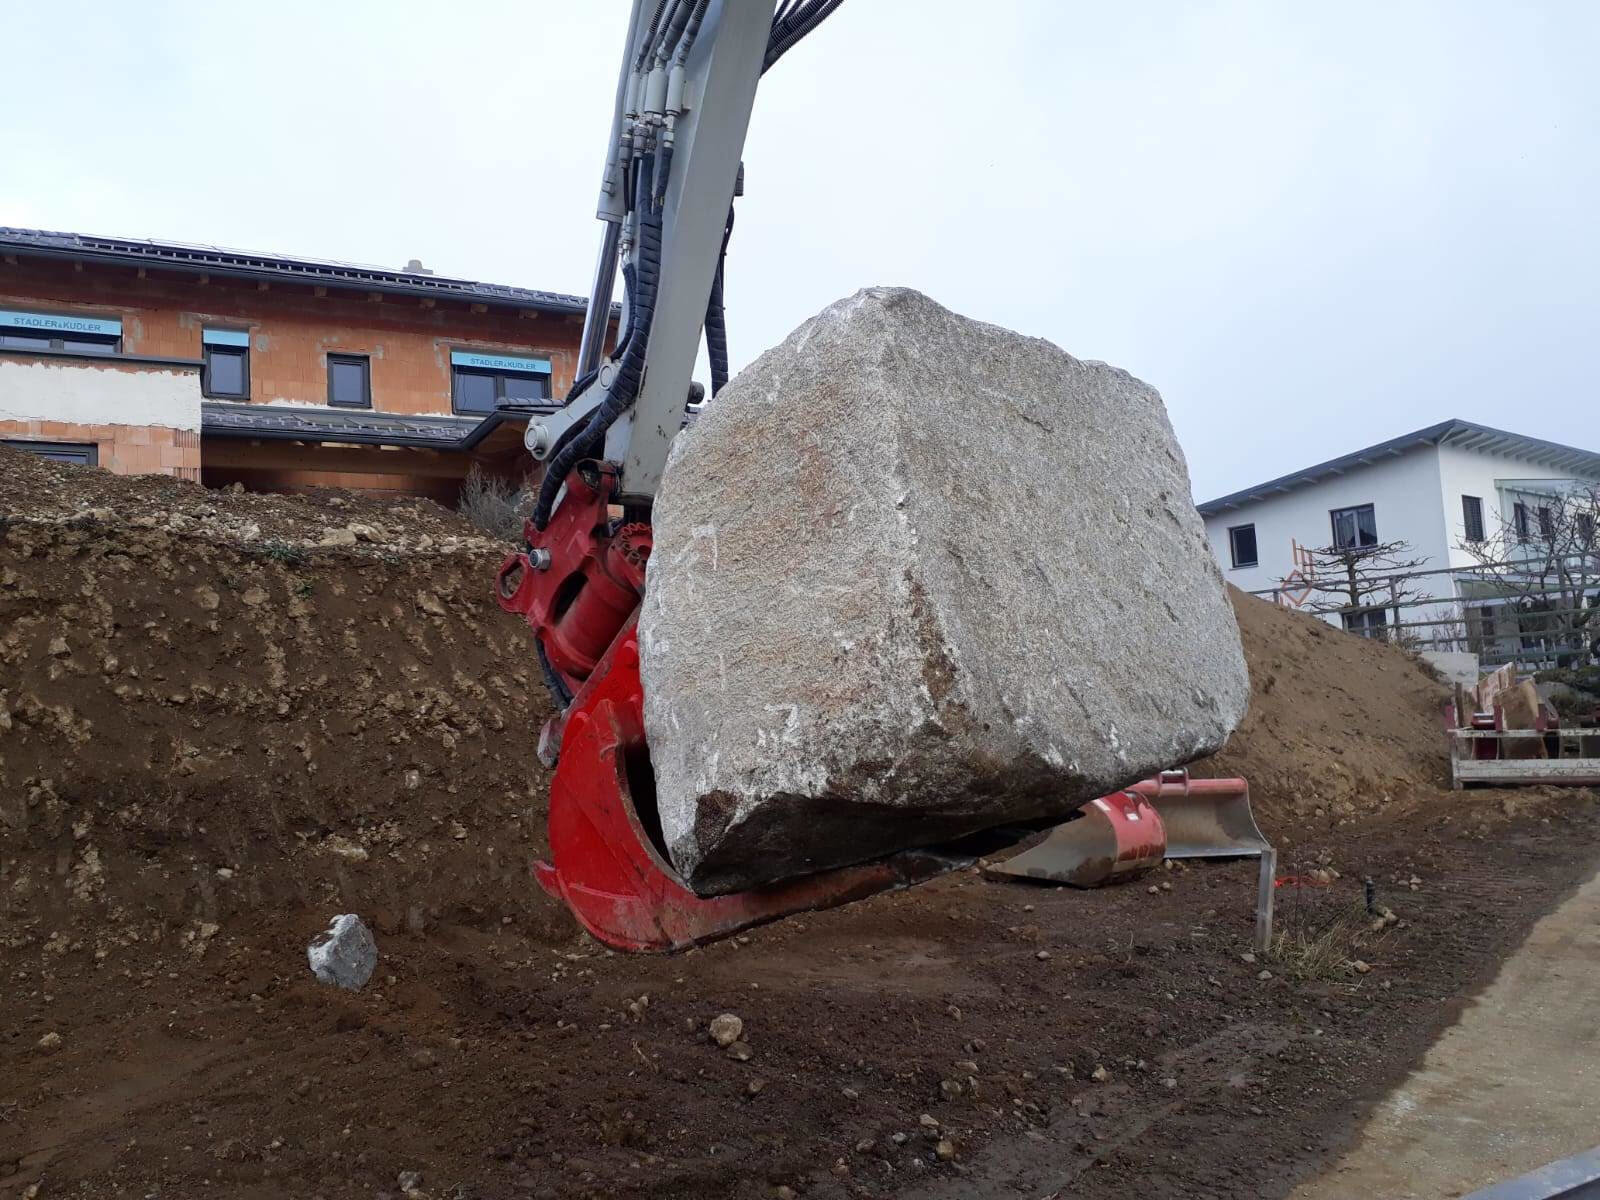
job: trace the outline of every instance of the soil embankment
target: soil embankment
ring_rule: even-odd
[[[1246,773],[1289,875],[1338,870],[1332,883],[1285,893],[1279,921],[1312,936],[1356,902],[1367,875],[1400,922],[1375,935],[1360,922],[1324,967],[1303,958],[1248,962],[1253,867],[1202,865],[1091,893],[1003,884],[965,873],[672,958],[619,957],[594,946],[531,881],[548,782],[531,751],[546,706],[523,628],[495,608],[488,592],[500,550],[433,505],[216,493],[162,479],[123,479],[0,452],[0,1197],[37,1195],[401,1196],[401,1173],[428,1197],[904,1195],[1273,1196],[1317,1171],[1533,921],[1592,867],[1598,826],[1581,793],[1448,793],[1432,682],[1408,657],[1236,596],[1256,691],[1250,718],[1224,753],[1197,771]],[[359,911],[375,926],[382,960],[366,990],[348,994],[314,983],[304,961],[307,938],[339,911]],[[733,1058],[705,1035],[718,1012],[741,1015],[749,1058]]]

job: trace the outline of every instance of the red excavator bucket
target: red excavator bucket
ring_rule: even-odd
[[[536,864],[537,879],[547,892],[563,900],[590,934],[615,949],[663,951],[680,949],[801,911],[830,907],[917,882],[971,863],[973,858],[915,849],[869,864],[826,872],[766,888],[712,898],[699,897],[683,884],[659,847],[660,830],[648,828],[640,815],[654,813],[653,782],[643,728],[636,630],[628,624],[574,701],[566,718],[558,764],[552,784],[547,828],[552,860]]]
[[[1269,845],[1253,819],[1246,780],[1236,778],[1191,779],[1186,770],[1175,770],[1132,784],[1127,789],[1092,802],[1071,820],[1053,829],[1044,840],[1010,859],[988,866],[987,873],[1085,887],[1096,886],[1155,867],[1166,857],[1258,857]]]
[[[986,873],[1092,888],[1160,865],[1167,847],[1162,819],[1145,798],[1130,789],[1091,801],[1068,821],[1052,829],[1044,840],[1011,858],[987,866]]]

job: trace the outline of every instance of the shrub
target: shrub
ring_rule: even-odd
[[[537,491],[526,478],[520,486],[502,477],[485,474],[475,463],[461,487],[458,511],[487,535],[508,542],[521,541],[523,526],[535,503]]]

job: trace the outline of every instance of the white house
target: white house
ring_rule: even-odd
[[[1552,497],[1577,485],[1600,484],[1600,453],[1532,438],[1452,419],[1197,505],[1215,556],[1227,580],[1247,592],[1275,590],[1275,598],[1289,605],[1305,604],[1307,597],[1295,584],[1304,549],[1406,542],[1407,557],[1425,560],[1417,570],[1466,569],[1476,561],[1460,544],[1491,536],[1507,522],[1535,530]],[[1472,571],[1440,574],[1415,579],[1417,589],[1464,612],[1461,600],[1483,600],[1487,591],[1475,590]],[[1367,629],[1400,620],[1422,620],[1417,614],[1376,608],[1360,614],[1341,614],[1346,627]]]

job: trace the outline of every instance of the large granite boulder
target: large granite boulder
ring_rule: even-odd
[[[873,288],[831,305],[745,369],[676,442],[654,507],[654,546],[639,625],[647,727],[664,838],[675,867],[702,895],[726,892],[938,842],[1001,823],[1064,816],[1091,798],[1219,749],[1243,715],[1250,690],[1236,623],[1191,498],[1186,468],[1158,392],[1120,369],[1075,359],[1050,343],[955,315],[914,290]]]

